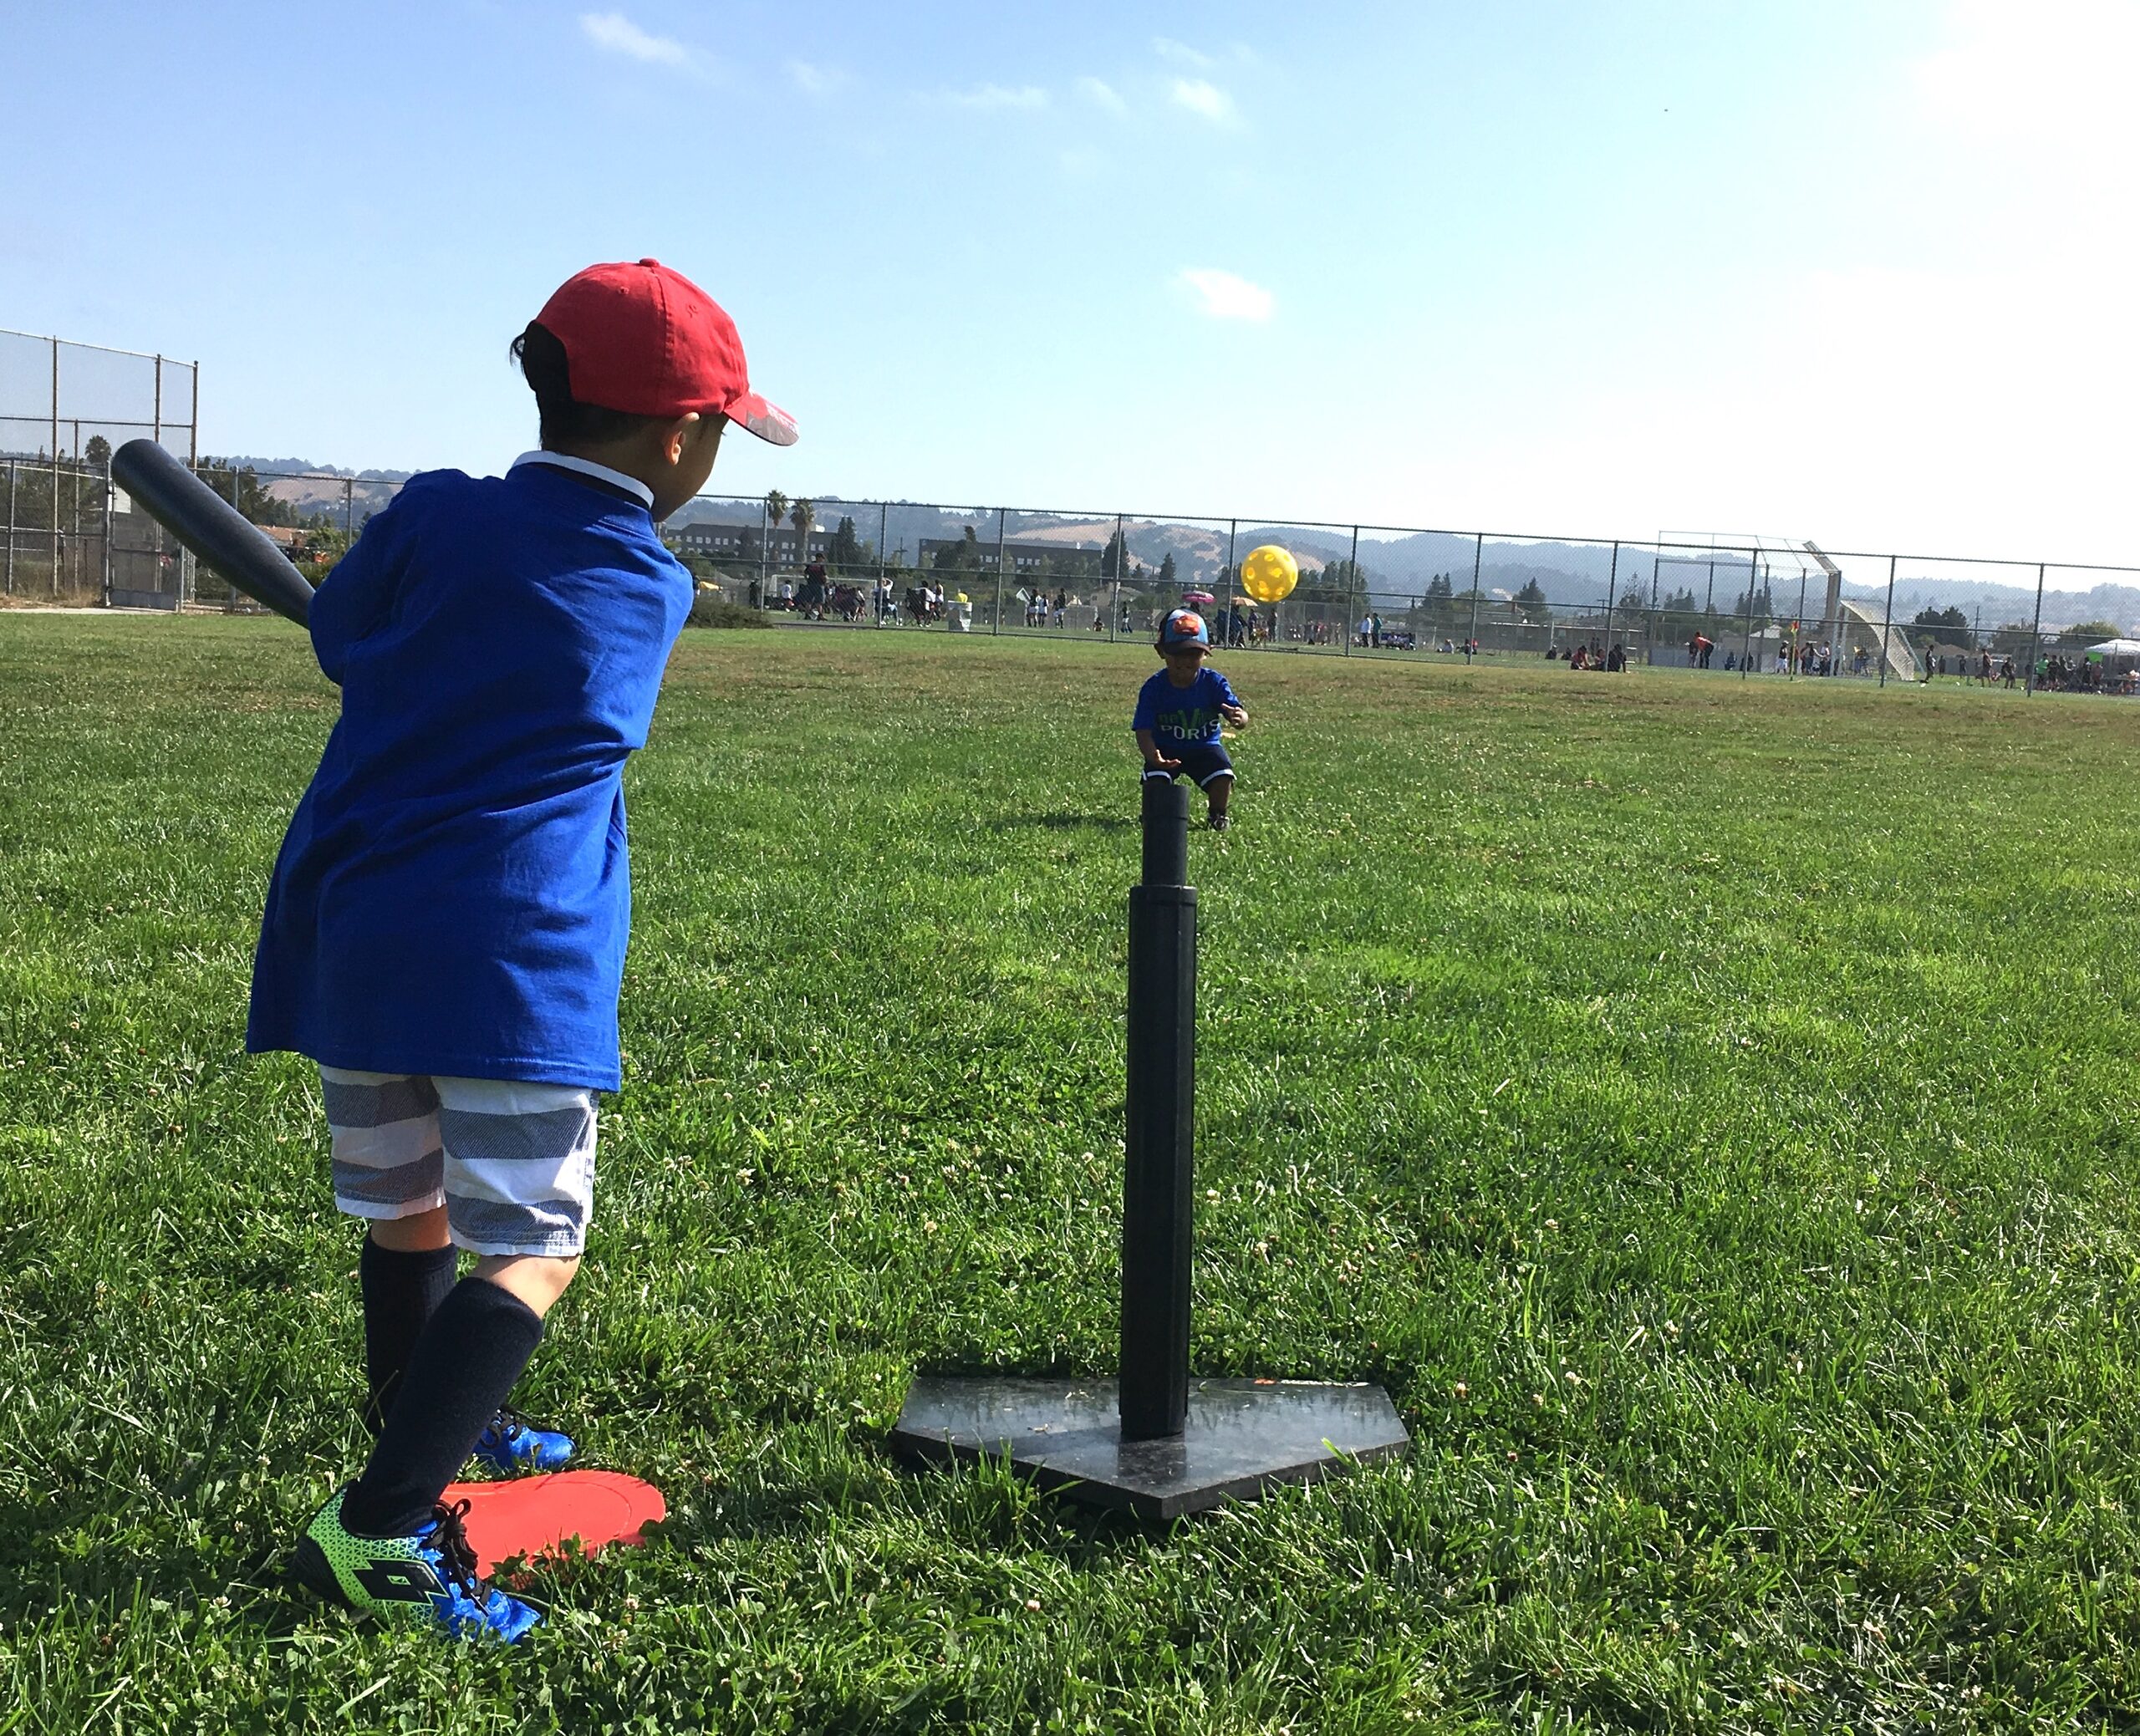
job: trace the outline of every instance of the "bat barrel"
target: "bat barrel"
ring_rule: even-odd
[[[298,624],[307,625],[313,588],[267,537],[159,443],[143,437],[126,442],[113,454],[110,467],[113,479],[186,548],[242,592]]]

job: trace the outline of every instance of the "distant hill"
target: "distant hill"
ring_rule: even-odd
[[[383,469],[354,470],[300,458],[269,458],[245,455],[212,455],[216,461],[242,469],[249,467],[260,476],[301,472],[364,481],[397,482],[407,480],[415,472],[405,470]]]

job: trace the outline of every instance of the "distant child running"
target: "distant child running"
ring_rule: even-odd
[[[1162,624],[1156,649],[1165,666],[1142,685],[1133,718],[1133,731],[1145,761],[1144,777],[1170,781],[1177,774],[1189,776],[1208,795],[1210,826],[1215,831],[1227,831],[1234,771],[1221,740],[1221,720],[1237,730],[1246,728],[1249,715],[1225,676],[1205,664],[1211,645],[1207,625],[1201,615],[1184,608],[1169,612]]]
[[[792,421],[751,391],[736,328],[718,305],[675,271],[648,261],[591,267],[562,286],[512,346],[538,408],[542,444],[497,479],[440,471],[412,477],[318,588],[309,628],[319,666],[342,689],[340,716],[283,843],[268,897],[254,971],[247,1048],[297,1051],[319,1064],[337,1206],[369,1225],[359,1259],[373,1448],[360,1475],[327,1501],[296,1547],[293,1576],[332,1601],[461,1636],[517,1639],[539,1619],[530,1606],[478,1580],[461,1516],[441,1496],[471,1458],[494,1473],[555,1469],[573,1453],[569,1437],[531,1427],[505,1407],[583,1253],[593,1199],[597,1094],[620,1086],[617,1007],[630,915],[622,769],[646,737],[665,665],[694,598],[691,576],[663,545],[656,526],[703,487],[728,422],[780,445],[795,440]]]

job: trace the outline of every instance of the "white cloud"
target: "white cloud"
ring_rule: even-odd
[[[2122,0],[2040,0],[2024,8],[1992,0],[1959,0],[1952,10],[1948,43],[1914,69],[1918,90],[1932,117],[1976,136],[2018,142],[2034,149],[2129,150],[2140,138],[2140,117],[2129,97],[2131,70],[2140,53],[2140,9]]]
[[[1080,94],[1096,105],[1118,115],[1125,111],[1126,104],[1120,94],[1104,81],[1095,77],[1085,76],[1076,80],[1075,87]]]
[[[1183,43],[1163,36],[1154,38],[1152,45],[1154,53],[1161,58],[1199,69],[1207,69],[1215,64],[1210,57]]]
[[[690,60],[690,52],[681,43],[671,38],[654,35],[642,29],[620,13],[583,13],[578,19],[583,33],[600,48],[646,63],[681,66]]]
[[[1269,321],[1276,305],[1271,292],[1233,273],[1216,268],[1185,268],[1177,279],[1197,296],[1200,312],[1211,318],[1261,323]]]
[[[1174,103],[1218,125],[1230,124],[1236,116],[1232,99],[1226,93],[1203,79],[1176,79],[1172,83],[1169,92]]]
[[[828,95],[844,87],[849,81],[848,74],[840,70],[797,59],[788,62],[787,70],[792,81],[800,90],[812,96]]]
[[[949,93],[947,99],[955,105],[980,109],[1037,109],[1047,106],[1048,98],[1046,90],[1035,86],[1007,87],[993,84],[985,84],[969,90]]]

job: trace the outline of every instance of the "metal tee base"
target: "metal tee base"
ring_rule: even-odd
[[[1002,1458],[1038,1485],[1091,1504],[1161,1521],[1257,1497],[1274,1485],[1311,1483],[1364,1464],[1400,1456],[1409,1439],[1383,1390],[1370,1386],[1245,1379],[1191,1379],[1186,1427],[1181,1435],[1125,1443],[1121,1437],[1115,1381],[922,1377],[915,1380],[889,1442],[895,1452],[915,1462],[966,1462]]]

